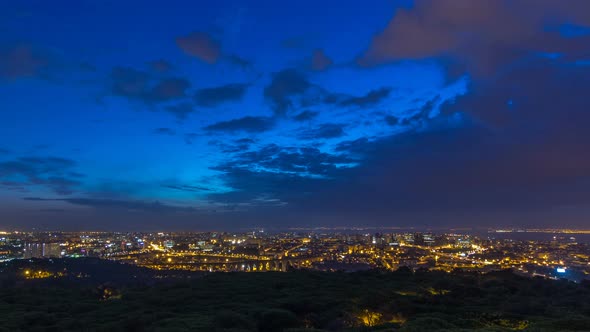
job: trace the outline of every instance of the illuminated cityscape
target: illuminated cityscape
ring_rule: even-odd
[[[5,0],[0,5],[0,332],[469,332],[590,332],[590,0],[244,0],[74,0]]]
[[[520,275],[537,276],[556,279],[563,278],[578,281],[590,278],[590,244],[577,241],[576,236],[589,233],[581,230],[491,230],[482,237],[456,232],[443,232],[394,231],[378,232],[357,230],[343,231],[297,231],[268,233],[263,230],[240,233],[215,232],[189,233],[48,232],[40,233],[18,232],[4,232],[0,240],[2,246],[1,259],[5,262],[15,259],[43,259],[93,257],[158,270],[168,270],[212,272],[242,272],[289,271],[299,269],[325,271],[356,271],[379,269],[394,271],[400,268],[440,270],[450,272],[456,269],[468,271],[486,272],[509,269]],[[549,241],[503,239],[495,238],[498,233],[519,233],[554,234]],[[37,278],[41,276],[26,274],[31,278]]]

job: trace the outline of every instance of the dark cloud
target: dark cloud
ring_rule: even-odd
[[[350,96],[335,95],[333,94],[326,97],[325,102],[327,103],[336,104],[343,107],[357,107],[362,108],[376,105],[380,103],[390,96],[392,89],[387,87],[383,87],[381,88],[369,91],[366,95],[358,97]]]
[[[190,83],[188,80],[181,78],[169,78],[158,81],[153,88],[147,91],[144,97],[147,100],[153,100],[154,102],[158,102],[171,100],[181,98],[185,96],[185,91],[190,87]]]
[[[374,152],[375,144],[366,137],[362,137],[354,140],[344,141],[337,144],[334,151],[341,153],[345,153],[350,156],[356,159],[361,159]]]
[[[235,191],[224,193],[213,193],[208,196],[213,202],[230,204],[245,204],[255,206],[283,206],[299,200],[303,196],[312,195],[319,187],[340,172],[340,166],[355,162],[345,156],[325,153],[315,148],[301,147],[281,147],[271,143],[257,150],[237,154],[230,160],[213,168],[213,169],[223,173],[223,181]]]
[[[318,175],[330,177],[337,169],[339,164],[347,164],[352,162],[348,157],[341,155],[334,155],[323,152],[316,148],[310,147],[282,147],[275,144],[269,144],[255,151],[249,151],[237,154],[229,161],[214,168],[216,170],[225,171],[237,168],[247,168],[254,171],[262,169],[263,170],[282,173],[296,173],[302,176]]]
[[[590,121],[585,94],[586,87],[590,82],[590,68],[584,67],[557,66],[549,61],[538,61],[510,71],[491,82],[478,82],[473,85],[471,92],[452,103],[444,104],[441,115],[431,119],[423,118],[424,128],[387,138],[371,140],[364,138],[340,143],[335,150],[354,159],[359,158],[359,166],[341,171],[309,200],[297,200],[297,209],[305,210],[308,214],[337,212],[350,218],[360,217],[382,222],[395,218],[401,223],[481,225],[504,224],[552,224],[551,213],[564,206],[587,207],[586,197],[590,194],[590,159],[584,151],[590,143],[590,135],[584,125]],[[432,103],[426,102],[421,113],[431,109]],[[578,217],[573,222],[580,224],[584,222]],[[511,108],[507,103],[508,99],[514,101]],[[341,202],[352,202],[345,208]]]
[[[174,129],[170,128],[162,127],[163,128],[158,128],[154,130],[154,133],[161,135],[165,135],[172,136],[176,135],[176,131]]]
[[[46,71],[54,60],[47,54],[29,44],[16,44],[7,46],[0,47],[0,78],[13,79],[24,77],[35,77],[47,75]]]
[[[590,13],[590,3],[584,0],[561,1],[543,0],[493,1],[447,0],[419,0],[410,8],[398,10],[383,32],[375,36],[369,48],[358,61],[362,65],[374,65],[389,61],[440,57],[454,59],[447,62],[464,64],[471,73],[478,76],[496,75],[497,69],[516,60],[538,52],[562,54],[571,59],[577,59],[588,56],[589,35],[576,38],[564,38],[557,31],[547,28],[565,23],[584,26],[590,26],[590,15],[581,13]]]
[[[71,194],[77,186],[81,184],[79,179],[82,175],[73,171],[76,165],[73,160],[55,157],[22,157],[10,161],[0,162],[0,178],[3,182],[5,187],[9,188],[19,188],[24,189],[30,186],[42,186],[53,190],[55,193],[64,195]]]
[[[253,65],[252,61],[243,58],[237,55],[233,54],[225,57],[229,63],[239,67],[243,70],[247,70],[252,68],[254,66]]]
[[[319,112],[312,111],[308,110],[304,110],[306,111],[303,111],[293,117],[294,120],[300,122],[309,121],[313,119],[319,115]]]
[[[279,115],[284,115],[293,105],[293,97],[302,96],[312,88],[312,85],[303,74],[294,69],[286,69],[284,70],[273,74],[271,83],[264,89],[264,96],[271,102],[274,112]]]
[[[291,202],[297,197],[301,195],[309,195],[313,190],[314,186],[326,181],[322,179],[314,179],[293,174],[287,173],[279,173],[263,171],[254,171],[243,168],[227,168],[219,170],[224,173],[223,177],[225,184],[234,189],[233,191],[222,193],[213,193],[207,196],[212,205],[221,205],[226,210],[241,210],[245,212],[252,209],[256,209],[256,215],[266,212],[260,208],[268,206],[281,207]],[[266,213],[266,217],[270,216]],[[284,190],[288,188],[291,190]]]
[[[182,191],[193,192],[197,192],[210,191],[212,190],[206,187],[189,185],[164,185],[163,187],[176,190]]]
[[[309,140],[324,139],[337,138],[341,137],[345,135],[344,128],[347,126],[343,124],[329,123],[325,123],[327,124],[322,124],[318,127],[313,129],[309,129],[305,130],[297,136],[301,139]]]
[[[408,124],[413,124],[427,120],[433,115],[433,112],[437,110],[437,108],[442,101],[442,97],[440,95],[436,95],[436,96],[428,100],[420,107],[414,110],[410,110],[402,119],[398,119],[400,123],[405,125]]]
[[[332,59],[327,56],[324,52],[324,51],[320,49],[316,49],[313,53],[311,59],[311,68],[316,71],[323,71],[327,69],[331,66],[333,65],[333,63]]]
[[[112,84],[112,90],[113,94],[132,98],[143,98],[143,96],[148,89],[151,79],[149,74],[129,67],[114,67],[111,73]]]
[[[142,101],[146,103],[158,103],[186,97],[186,91],[190,86],[190,82],[183,78],[169,78],[157,79],[153,77],[148,73],[127,67],[114,67],[111,73],[111,82],[112,80],[111,92],[115,95]]]
[[[256,142],[257,141],[251,138],[243,138],[235,140],[236,143],[241,144],[252,144]]]
[[[57,201],[66,202],[75,205],[85,206],[100,209],[123,211],[131,211],[155,213],[167,213],[190,212],[194,212],[197,210],[190,207],[174,206],[165,204],[158,201],[149,202],[137,200],[120,200],[96,198],[70,198],[50,199],[34,197],[27,197],[23,200],[40,202],[49,201]]]
[[[269,130],[273,128],[275,124],[275,120],[273,118],[258,116],[248,116],[240,118],[226,121],[219,122],[208,126],[203,129],[208,131],[231,132],[243,132],[258,133],[263,132]]]
[[[221,48],[220,43],[208,34],[204,32],[194,32],[188,35],[176,38],[177,45],[187,54],[195,57],[207,63],[212,64],[217,62],[221,55]]]
[[[299,107],[308,107],[321,104],[332,104],[341,107],[357,107],[361,108],[375,106],[387,99],[391,95],[392,89],[388,87],[383,87],[369,91],[366,95],[360,96],[353,96],[342,94],[331,93],[322,87],[310,82],[304,74],[294,69],[286,69],[273,74],[271,82],[264,90],[264,96],[270,103],[276,115],[283,116],[289,112]],[[310,112],[305,115],[311,115]]]
[[[400,119],[397,117],[392,115],[388,115],[385,117],[385,121],[388,125],[393,126],[398,125],[400,123]]]
[[[247,84],[239,84],[229,84],[221,86],[209,88],[205,88],[197,90],[194,96],[195,101],[197,105],[204,107],[214,107],[226,102],[233,102],[240,101],[243,97],[249,85]]]
[[[279,215],[289,216],[291,221],[316,219],[324,225],[332,220],[338,224],[415,225],[554,225],[557,212],[564,208],[588,208],[587,198],[590,193],[590,159],[586,151],[590,143],[590,133],[585,127],[590,121],[586,91],[590,81],[590,67],[565,65],[555,60],[540,59],[508,69],[492,80],[472,82],[467,94],[452,101],[443,101],[441,95],[422,101],[421,106],[395,122],[420,122],[422,126],[388,137],[365,137],[342,142],[335,147],[335,154],[325,154],[316,149],[303,150],[296,147],[264,146],[258,150],[238,153],[214,169],[223,173],[222,179],[233,191],[225,193],[213,193],[208,197],[214,202],[237,207],[256,206],[256,198],[274,199],[282,204]],[[568,219],[567,223],[584,225],[587,217],[583,214]],[[269,216],[269,210],[256,208],[258,216]]]
[[[172,70],[173,66],[167,61],[162,59],[158,59],[149,63],[151,69],[157,72],[164,73],[169,71]]]
[[[244,152],[250,149],[251,144],[255,143],[255,140],[248,138],[244,138],[235,140],[229,143],[223,141],[217,140],[213,140],[209,142],[210,145],[217,146],[221,152],[226,153],[231,153]]]
[[[176,116],[179,120],[183,121],[184,120],[188,117],[188,115],[194,112],[194,108],[192,104],[187,102],[183,102],[178,104],[166,106],[165,109],[168,112]]]

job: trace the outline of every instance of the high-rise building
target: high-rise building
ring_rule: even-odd
[[[61,247],[59,243],[44,243],[43,246],[43,257],[54,258],[62,257],[61,256]]]
[[[56,258],[61,257],[61,247],[59,243],[26,243],[24,246],[24,258]]]
[[[30,258],[39,258],[43,257],[43,245],[39,243],[25,243],[24,248],[24,257],[25,259]]]

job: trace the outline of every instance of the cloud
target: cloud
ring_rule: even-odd
[[[324,51],[320,49],[316,49],[315,51],[314,49],[311,59],[311,68],[316,71],[323,71],[327,69],[331,66],[333,65],[333,63],[332,59],[327,56],[324,52]]]
[[[112,94],[130,99],[139,100],[146,103],[157,103],[169,101],[182,98],[186,96],[186,91],[190,86],[190,82],[183,78],[167,78],[159,79],[152,77],[149,73],[126,67],[114,67],[111,73],[111,90]]]
[[[577,38],[565,38],[557,31],[548,28],[562,24],[590,26],[590,15],[582,13],[590,13],[590,3],[584,0],[562,1],[543,0],[491,1],[447,0],[417,0],[411,8],[399,9],[384,30],[374,37],[369,48],[358,60],[359,64],[366,66],[376,65],[390,61],[433,58],[439,57],[454,59],[446,63],[464,64],[473,75],[480,77],[496,74],[498,69],[521,58],[540,52],[547,53],[564,54],[567,58],[576,59],[587,55],[590,36],[581,36]]]
[[[438,108],[442,101],[442,97],[439,95],[437,95],[432,98],[428,100],[420,107],[414,110],[408,111],[406,115],[402,119],[398,119],[400,124],[404,124],[405,125],[427,120],[431,117]]]
[[[174,67],[167,61],[162,59],[158,59],[149,63],[151,69],[157,72],[162,73],[169,72]]]
[[[366,137],[362,137],[354,140],[343,141],[337,144],[334,149],[336,152],[343,153],[355,159],[363,159],[369,154],[374,153],[375,142],[371,141]]]
[[[111,73],[112,84],[112,92],[116,95],[132,98],[142,98],[149,85],[151,79],[149,74],[129,67],[114,67]]]
[[[0,178],[3,182],[5,187],[26,189],[31,186],[41,186],[46,187],[58,194],[65,195],[73,193],[74,189],[81,184],[80,179],[84,175],[74,172],[76,164],[73,160],[56,157],[22,157],[10,161],[0,162]]]
[[[176,38],[176,44],[184,53],[197,58],[202,61],[209,64],[214,64],[220,61],[225,61],[225,62],[238,67],[244,70],[250,70],[253,66],[252,61],[246,59],[236,54],[224,54],[220,42],[208,33],[204,32],[194,32],[187,35]]]
[[[162,127],[163,128],[158,128],[154,130],[154,133],[161,135],[165,135],[172,136],[176,135],[176,131],[173,129],[172,128],[168,128]]]
[[[179,37],[176,40],[177,45],[187,54],[195,57],[207,63],[212,64],[217,62],[221,55],[221,47],[219,42],[211,37],[210,35],[204,32],[194,32],[188,35]]]
[[[24,200],[41,202],[46,201],[60,201],[69,203],[75,205],[85,206],[100,209],[115,210],[144,212],[155,213],[167,213],[190,212],[198,211],[196,209],[191,207],[175,206],[162,203],[157,201],[125,200],[106,199],[98,198],[68,198],[50,199],[35,197],[25,197]]]
[[[302,96],[312,88],[312,85],[303,74],[294,69],[286,69],[273,74],[271,83],[264,89],[264,96],[270,101],[275,113],[279,115],[284,115],[293,105],[293,97]]]
[[[242,99],[249,85],[247,84],[240,84],[237,83],[233,84],[229,84],[216,87],[209,88],[205,88],[197,90],[194,96],[195,101],[197,105],[204,107],[214,107],[226,102],[234,102],[238,101]]]
[[[475,82],[469,93],[442,106],[440,115],[433,118],[422,117],[423,127],[405,133],[377,139],[362,138],[340,143],[334,150],[360,162],[358,167],[344,169],[322,184],[322,190],[307,199],[290,201],[290,206],[309,215],[320,213],[334,213],[343,218],[341,222],[361,217],[378,223],[387,222],[393,218],[399,223],[436,225],[553,224],[556,211],[564,207],[589,207],[585,198],[590,192],[590,159],[584,151],[590,143],[590,135],[584,126],[590,119],[587,109],[586,94],[590,67],[561,66],[549,60],[538,60],[504,73],[491,82]],[[419,112],[422,116],[432,109],[435,98],[426,102]],[[583,225],[587,214],[573,216],[569,223]]]
[[[183,191],[192,192],[196,192],[211,191],[211,189],[206,187],[189,185],[164,185],[163,187],[176,190]]]
[[[194,112],[194,108],[192,104],[187,102],[183,102],[178,104],[166,106],[165,109],[168,112],[176,116],[178,120],[182,121],[186,119],[190,113]]]
[[[212,202],[251,211],[260,218],[269,217],[269,210],[257,207],[255,199],[261,197],[276,199],[283,204],[279,213],[290,218],[288,222],[315,220],[325,225],[333,219],[335,224],[414,225],[446,226],[451,225],[553,225],[562,208],[589,208],[586,198],[590,192],[590,159],[586,151],[590,143],[590,134],[586,128],[590,115],[587,111],[587,90],[590,66],[565,66],[558,61],[541,58],[501,72],[493,79],[472,81],[468,92],[454,100],[443,101],[443,97],[438,95],[426,100],[418,108],[389,121],[396,124],[421,123],[402,134],[397,133],[384,137],[368,136],[341,142],[333,149],[334,153],[323,153],[316,149],[303,150],[299,147],[266,145],[256,150],[235,153],[213,169],[222,173],[220,178],[232,191],[221,193],[211,193],[208,197]],[[585,225],[587,213],[568,215],[568,224]]]
[[[242,168],[221,169],[224,173],[223,178],[225,185],[235,189],[229,192],[212,193],[207,196],[212,205],[222,207],[227,210],[237,210],[241,209],[244,213],[255,208],[256,216],[265,213],[266,217],[270,216],[260,207],[282,207],[292,202],[300,195],[307,195],[312,192],[315,185],[318,185],[326,180],[299,176],[294,174],[263,171],[254,171]]]
[[[319,112],[312,111],[308,110],[304,110],[306,111],[303,111],[293,117],[294,120],[300,122],[309,121],[313,119],[319,115]]]
[[[219,122],[205,127],[204,129],[208,131],[215,132],[213,131],[222,132],[241,132],[239,131],[254,133],[258,133],[263,132],[269,130],[273,128],[275,124],[275,120],[273,118],[258,116],[247,116],[245,117]]]
[[[267,206],[270,200],[274,201],[273,206],[283,206],[298,201],[303,196],[308,196],[314,192],[330,179],[336,176],[344,165],[348,165],[354,161],[342,155],[335,155],[323,152],[316,148],[302,147],[282,147],[275,144],[268,144],[255,151],[239,153],[229,160],[212,168],[217,171],[222,172],[222,179],[227,186],[234,189],[230,192],[222,193],[211,193],[208,197],[213,203],[242,204],[254,206]]]
[[[388,125],[393,126],[400,124],[400,119],[397,117],[392,115],[388,115],[385,117],[385,121]]]
[[[226,56],[225,58],[229,63],[239,67],[243,70],[247,70],[252,68],[254,66],[253,65],[252,61],[243,58],[237,55],[233,54]]]
[[[236,143],[243,144],[251,144],[256,143],[256,140],[251,138],[243,138],[235,140]]]
[[[147,100],[152,100],[155,102],[159,102],[171,100],[184,97],[185,95],[185,91],[190,87],[190,83],[186,79],[182,78],[166,78],[168,79],[163,79],[156,83],[154,87],[147,91],[144,97]]]
[[[234,153],[247,151],[251,145],[255,143],[255,140],[248,138],[243,138],[241,139],[233,140],[232,142],[228,143],[218,140],[213,140],[209,142],[210,145],[217,146],[221,152],[226,153]]]
[[[36,77],[45,75],[47,70],[51,65],[53,60],[48,54],[43,52],[29,44],[15,44],[2,47],[0,47],[0,78],[13,79],[24,77]]]
[[[217,166],[213,169],[221,171],[226,171],[238,168],[242,169],[246,168],[253,171],[262,170],[280,173],[294,173],[300,176],[331,176],[334,171],[342,164],[348,164],[354,161],[343,155],[335,155],[320,151],[319,149],[310,147],[282,147],[275,144],[268,144],[255,151],[249,151],[237,154],[230,160]]]
[[[377,89],[369,91],[366,95],[358,97],[350,96],[343,96],[334,94],[327,96],[325,101],[328,103],[336,104],[343,107],[357,107],[361,108],[366,107],[373,106],[383,101],[391,95],[392,89],[388,87],[382,87]]]
[[[307,140],[326,139],[337,138],[341,137],[345,135],[344,128],[347,127],[343,124],[329,123],[325,123],[316,128],[312,129],[305,130],[298,135],[298,138]]]
[[[270,84],[265,87],[264,92],[264,96],[270,103],[275,115],[279,116],[283,116],[300,107],[308,107],[323,104],[329,104],[336,105],[340,107],[353,107],[364,108],[374,106],[386,100],[391,94],[393,88],[387,87],[382,87],[369,91],[366,95],[360,96],[353,96],[342,94],[331,93],[322,87],[310,82],[304,74],[295,69],[285,69],[273,74]],[[305,113],[305,115],[310,115],[313,113]]]

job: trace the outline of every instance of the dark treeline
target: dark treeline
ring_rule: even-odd
[[[114,263],[80,260],[76,262],[62,261],[50,263],[33,262],[33,269],[52,267],[56,271],[69,271],[63,277],[27,280],[20,276],[27,262],[13,263],[4,267],[0,275],[0,331],[279,331],[513,331],[590,331],[590,284],[578,284],[564,280],[557,281],[517,276],[508,270],[483,274],[458,271],[451,273],[421,270],[416,272],[406,269],[390,272],[376,270],[354,273],[299,271],[284,273],[222,273],[162,277],[150,271]]]

